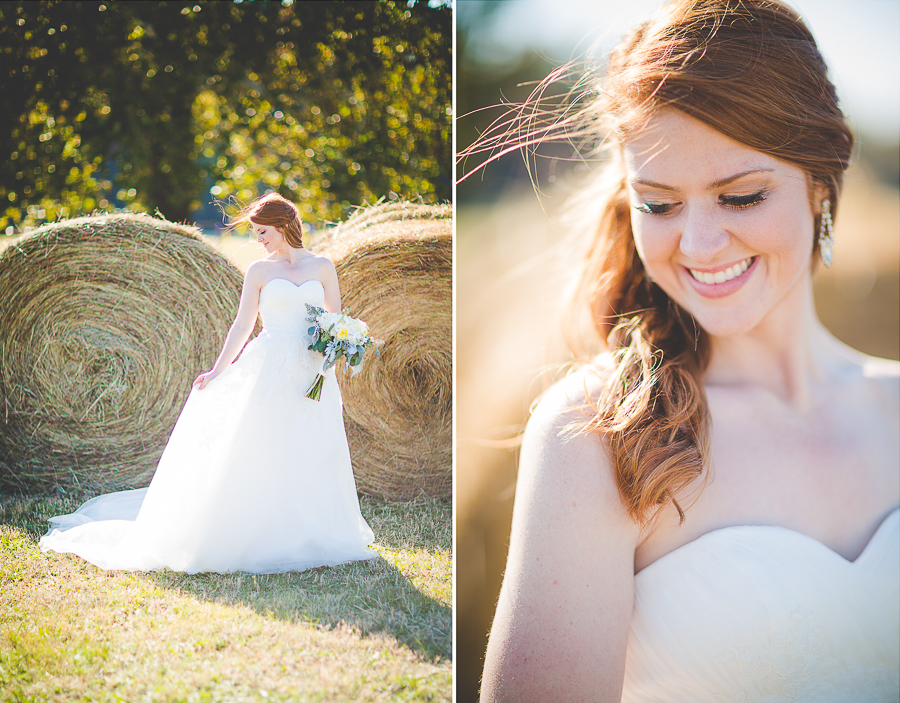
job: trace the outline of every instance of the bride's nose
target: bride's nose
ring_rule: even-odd
[[[703,208],[687,208],[684,214],[683,224],[679,244],[680,251],[693,262],[700,264],[706,264],[714,262],[718,255],[729,245],[730,235],[718,220],[713,212],[705,212]]]

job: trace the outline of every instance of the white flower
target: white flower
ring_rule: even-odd
[[[342,320],[333,325],[329,331],[332,337],[336,340],[343,341],[347,341],[350,335],[350,328],[346,321]]]
[[[319,316],[319,323],[323,330],[329,331],[333,326],[344,318],[344,315],[339,313],[325,312]]]
[[[353,333],[358,336],[365,336],[368,332],[368,327],[366,323],[361,320],[350,318],[349,317],[348,322],[349,326]]]

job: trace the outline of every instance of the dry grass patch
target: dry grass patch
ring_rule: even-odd
[[[73,556],[41,553],[36,543],[47,515],[67,511],[80,499],[0,499],[0,699],[14,701],[255,701],[288,700],[321,701],[449,701],[451,697],[450,630],[450,504],[434,501],[395,505],[364,498],[362,510],[381,541],[375,546],[383,558],[339,567],[276,575],[103,572]]]

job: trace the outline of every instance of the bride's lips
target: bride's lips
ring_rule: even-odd
[[[753,256],[738,262],[712,270],[683,267],[686,277],[692,286],[700,295],[710,298],[718,298],[728,296],[741,288],[749,278],[759,262],[759,256]],[[707,282],[713,277],[723,281],[719,283]],[[729,280],[723,280],[724,276],[734,276]],[[736,275],[740,269],[744,270]]]

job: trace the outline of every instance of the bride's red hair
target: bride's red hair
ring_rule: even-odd
[[[603,436],[609,448],[620,495],[631,517],[643,525],[664,505],[672,503],[684,519],[676,497],[705,471],[710,424],[703,382],[710,355],[707,334],[648,277],[635,249],[624,169],[619,148],[661,108],[675,108],[746,146],[799,167],[808,175],[811,195],[814,184],[824,186],[835,213],[844,173],[850,162],[853,140],[814,38],[797,13],[778,0],[674,0],[626,37],[612,53],[605,77],[598,87],[586,85],[591,75],[580,79],[575,99],[552,114],[540,109],[541,96],[555,76],[537,87],[532,100],[466,152],[504,152],[516,143],[527,147],[544,141],[600,139],[611,155],[597,182],[583,191],[574,208],[586,224],[580,239],[585,244],[566,323],[573,351],[586,360],[605,350],[610,352],[615,366],[600,398],[592,398],[594,415],[586,428]],[[576,114],[572,104],[587,101]]]
[[[302,222],[299,216],[299,210],[294,204],[277,193],[271,192],[259,198],[243,208],[237,217],[227,224],[232,227],[247,223],[257,224],[275,227],[282,234],[289,245],[295,248],[302,248]]]

